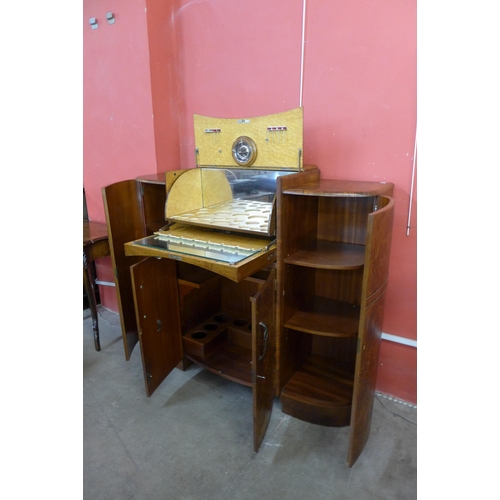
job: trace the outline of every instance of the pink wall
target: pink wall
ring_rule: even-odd
[[[118,1],[84,0],[84,23],[94,16],[104,19],[97,30],[84,29],[85,110],[84,115],[84,183],[89,196],[89,213],[91,217],[103,218],[100,186],[148,172],[194,167],[193,113],[227,117],[257,116],[292,109],[300,105],[301,47],[303,1],[233,0],[138,0]],[[414,196],[411,236],[406,236],[407,217],[416,125],[416,0],[351,0],[347,2],[307,0],[303,101],[304,111],[304,161],[318,165],[324,178],[388,181],[395,183],[396,211],[384,332],[416,340],[416,190]],[[377,386],[379,390],[416,403],[416,349],[383,340]],[[116,25],[104,24],[105,13],[116,8]]]
[[[83,181],[86,194],[89,219],[105,222],[101,187],[118,181],[135,177],[139,174],[156,171],[155,147],[153,134],[152,107],[145,6],[145,0],[130,0],[123,2],[116,0],[84,0],[83,8],[84,36],[83,69],[84,81],[83,134],[84,158]],[[110,257],[97,261],[96,266],[99,280],[114,282]],[[118,311],[116,294],[112,287],[100,287],[101,302],[111,310]],[[109,25],[106,19],[106,12],[114,12],[116,19],[115,24]],[[97,18],[99,28],[92,30],[88,22],[91,17]]]
[[[149,48],[151,86],[153,109],[154,133],[156,156],[157,172],[163,172],[179,168],[180,160],[179,119],[180,85],[177,65],[178,43],[175,26],[175,13],[178,8],[178,0],[164,1],[160,0],[146,0]]]
[[[83,10],[84,34],[84,52],[83,56],[84,74],[84,166],[83,177],[90,219],[105,222],[101,188],[112,183],[146,174],[178,168],[179,160],[179,144],[177,126],[177,72],[175,68],[175,33],[172,27],[174,2],[164,2],[160,0],[84,0]],[[102,304],[114,311],[118,310],[117,299],[113,288],[100,287]],[[100,259],[96,265],[99,278],[104,281],[113,281],[111,259]],[[92,17],[97,17],[99,27],[93,31],[87,21]],[[115,14],[115,23],[110,25],[105,18],[108,11]]]
[[[142,173],[156,172],[156,160],[153,128],[151,86],[149,63],[145,0],[84,0],[84,52],[83,56],[84,70],[84,163],[83,180],[87,195],[89,218],[96,220],[105,221],[101,192],[101,187],[125,179],[133,178]],[[115,12],[116,24],[109,25],[105,18],[106,12]],[[92,17],[98,18],[98,29],[91,30],[87,20]]]

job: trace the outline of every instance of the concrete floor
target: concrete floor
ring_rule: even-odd
[[[125,361],[118,315],[99,307],[101,351],[95,352],[89,310],[83,312],[83,499],[144,500],[282,500],[342,500],[411,500],[417,498],[417,408],[379,395],[375,399],[370,438],[361,456],[351,469],[345,467],[349,428],[329,428],[306,423],[283,414],[276,399],[267,435],[258,453],[253,452],[251,390],[194,366],[183,372],[175,368],[150,399],[145,396],[140,350],[137,344],[129,361]]]

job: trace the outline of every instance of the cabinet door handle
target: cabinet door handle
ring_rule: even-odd
[[[268,333],[268,328],[265,323],[261,322],[259,322],[259,326],[263,328],[264,330],[263,336],[264,338],[264,346],[263,351],[259,358],[257,359],[260,361],[262,361],[265,355],[266,349],[267,351]]]

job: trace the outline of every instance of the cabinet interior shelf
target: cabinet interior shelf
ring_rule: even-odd
[[[228,343],[222,346],[207,359],[202,359],[186,352],[186,357],[198,365],[222,377],[245,386],[252,387],[251,350],[231,343]]]
[[[311,355],[295,373],[283,389],[281,396],[281,400],[284,412],[303,420],[330,426],[341,426],[349,424],[352,401],[354,376],[352,372],[335,365],[331,359],[317,355]]]
[[[187,358],[206,369],[223,377],[243,385],[252,387],[252,374],[251,323],[248,319],[236,317],[223,311],[212,316],[198,325],[183,336],[183,343],[184,353]]]
[[[365,246],[361,245],[321,240],[316,240],[309,246],[296,252],[285,258],[285,263],[290,264],[321,269],[346,270],[360,269],[364,266],[365,250]]]
[[[358,305],[353,304],[321,297],[315,297],[312,301],[307,304],[303,305],[301,309],[295,312],[285,323],[285,327],[291,329],[317,335],[336,337],[356,337],[358,332],[360,309]]]

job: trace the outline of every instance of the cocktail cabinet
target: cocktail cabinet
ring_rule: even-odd
[[[264,120],[254,119],[230,120],[195,117],[197,167],[122,182],[102,188],[119,303],[126,360],[137,341],[140,345],[146,392],[149,397],[173,369],[196,364],[213,373],[252,389],[254,451],[258,451],[266,433],[275,399],[279,396],[283,412],[306,422],[329,426],[351,426],[346,465],[353,466],[368,439],[373,405],[385,296],[388,280],[394,203],[391,183],[330,180],[322,179],[319,168],[302,163],[302,109],[287,114],[271,115]]]

